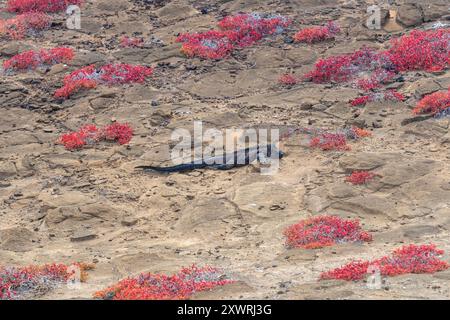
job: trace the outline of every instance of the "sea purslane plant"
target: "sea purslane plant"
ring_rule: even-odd
[[[372,49],[365,47],[351,54],[330,57],[325,59],[320,59],[315,65],[314,70],[305,75],[305,78],[309,79],[316,83],[337,82],[347,82],[352,80],[356,81],[367,74],[377,72],[380,74],[393,72],[396,68],[385,53],[379,53]]]
[[[449,264],[439,259],[439,256],[443,255],[443,251],[436,248],[435,244],[423,245],[406,245],[398,249],[394,250],[390,256],[386,256],[372,261],[353,261],[341,267],[322,273],[320,279],[334,279],[352,281],[362,280],[370,274],[370,271],[379,270],[381,276],[393,276],[411,273],[433,273],[445,270],[449,268]]]
[[[382,69],[377,69],[372,72],[370,72],[368,77],[362,76],[361,78],[357,79],[355,84],[357,88],[367,91],[373,90],[380,87],[385,84],[390,82],[396,77],[396,73],[390,70]]]
[[[97,87],[97,82],[94,80],[85,79],[82,79],[78,80],[72,80],[65,82],[64,86],[61,88],[55,91],[54,96],[56,98],[66,99],[68,98],[75,93],[80,92],[78,91],[93,89]]]
[[[385,101],[400,102],[405,100],[405,99],[404,95],[394,90],[386,90],[388,91],[378,92],[373,92],[367,95],[356,98],[350,101],[351,106],[362,106],[368,103],[373,102],[381,102]]]
[[[294,75],[290,74],[284,74],[280,76],[278,80],[279,84],[283,85],[284,86],[292,86],[298,83],[298,80]]]
[[[124,48],[128,48],[133,47],[138,48],[143,46],[144,44],[144,39],[141,37],[134,37],[122,36],[120,39],[120,46]]]
[[[309,145],[313,148],[319,148],[324,151],[333,150],[346,151],[351,149],[349,145],[347,144],[348,140],[358,140],[372,135],[370,131],[354,126],[353,126],[333,131],[319,128],[309,127],[297,127],[291,128],[285,133],[281,137],[282,140],[286,139],[295,134],[305,134],[310,136]]]
[[[324,26],[319,26],[308,28],[303,29],[297,32],[294,36],[294,42],[305,42],[310,44],[327,40],[334,39],[335,36],[340,33],[340,28],[338,24],[334,21],[330,21]]]
[[[59,143],[63,144],[67,150],[75,150],[80,149],[87,145],[92,145],[101,141],[118,142],[120,145],[127,144],[131,141],[133,134],[133,130],[129,124],[115,122],[115,123],[99,128],[92,124],[83,126],[77,131],[64,134],[59,138]]]
[[[51,66],[55,64],[62,63],[67,63],[71,61],[74,56],[74,51],[70,48],[58,47],[51,49],[42,49],[38,51],[31,50],[18,54],[7,60],[3,61],[3,68],[5,72],[26,71],[33,70],[40,67],[46,67]]]
[[[189,299],[194,293],[209,290],[215,287],[224,285],[235,282],[218,269],[210,266],[199,267],[194,265],[187,268],[182,268],[180,272],[170,276],[162,274],[143,273],[135,277],[122,280],[110,287],[95,293],[94,297],[99,299],[114,300],[174,300]]]
[[[64,82],[64,86],[55,91],[54,96],[55,98],[59,98],[66,99],[83,89],[91,89],[96,87],[99,81],[99,73],[94,65],[91,65],[77,70],[64,77],[63,84]]]
[[[359,185],[368,183],[370,181],[376,176],[374,173],[367,171],[356,171],[346,178],[346,181],[351,183],[355,185]]]
[[[114,123],[106,126],[100,130],[101,134],[100,136],[105,140],[119,143],[121,145],[129,143],[132,137],[133,133],[133,129],[128,124],[124,124],[116,122]]]
[[[399,71],[423,70],[428,71],[439,71],[448,68],[450,61],[450,29],[442,28],[444,29],[430,30],[428,31],[414,30],[409,34],[392,40],[392,46],[387,52],[391,60]]]
[[[74,5],[81,6],[84,0],[8,0],[6,7],[6,11],[11,12],[21,13],[32,12],[40,12],[51,13],[63,11],[70,5]]]
[[[264,14],[253,12],[255,13],[240,14],[223,18],[218,24],[220,29],[229,32],[229,36],[231,41],[240,47],[246,47],[251,45],[260,40],[266,36],[274,34],[281,34],[291,22],[289,19],[283,16],[274,14]]]
[[[235,49],[249,46],[269,35],[282,33],[291,21],[285,17],[278,15],[250,13],[240,14],[223,18],[218,24],[220,30],[214,30],[198,33],[185,33],[178,36],[177,41],[182,43],[181,51],[189,57],[198,57],[208,59],[221,59],[227,56]]]
[[[305,78],[314,82],[319,83],[335,82],[339,83],[353,81],[360,88],[366,90],[371,90],[391,81],[398,73],[412,70],[439,71],[448,68],[450,60],[450,29],[438,29],[436,30],[422,31],[416,30],[407,35],[392,40],[390,49],[383,51],[377,51],[365,47],[353,53],[344,55],[334,56],[318,60],[313,70],[305,75]]]
[[[51,17],[44,13],[38,12],[28,12],[16,16],[16,17],[4,20],[0,20],[0,37],[4,37],[8,38],[12,40],[20,40],[28,36],[34,36],[39,34],[39,32],[49,28],[51,24]]]
[[[149,77],[153,72],[152,68],[140,65],[118,64],[108,64],[103,66],[97,71],[95,72],[99,74],[99,81],[108,85],[124,84],[131,83],[143,83],[147,77]]]
[[[312,136],[310,143],[310,147],[314,148],[318,148],[324,151],[336,150],[337,151],[347,151],[352,149],[348,143],[348,139],[355,140],[362,138],[371,136],[370,132],[364,129],[353,126],[352,127],[339,130],[335,132],[325,131],[327,130],[316,130],[309,132]]]
[[[72,95],[82,89],[89,89],[94,88],[98,85],[103,84],[111,86],[114,85],[132,83],[142,83],[153,73],[153,69],[149,67],[139,65],[121,64],[108,64],[98,68],[92,65],[77,70],[68,75],[64,79],[64,86],[57,90],[54,95],[55,98],[67,99]]]
[[[64,145],[67,150],[72,150],[79,149],[86,145],[91,145],[99,141],[101,137],[100,130],[94,125],[86,125],[82,127],[77,131],[64,134],[59,138],[59,142]]]
[[[233,42],[229,39],[228,32],[213,30],[201,33],[189,33],[180,35],[177,39],[177,42],[183,43],[181,50],[187,57],[195,57],[195,56],[207,59],[219,59],[223,58],[232,52],[235,47]]]
[[[435,117],[440,117],[444,116],[448,114],[448,110],[450,107],[450,89],[446,92],[440,91],[427,95],[420,100],[413,110],[413,114],[429,114],[437,116]]]
[[[347,144],[347,138],[346,134],[340,133],[323,133],[319,135],[312,138],[310,142],[310,147],[314,148],[318,148],[324,151],[336,150],[339,151],[347,151],[352,148]]]
[[[350,128],[344,129],[344,133],[345,133],[347,138],[355,140],[366,137],[370,137],[372,135],[371,132],[368,131],[364,129],[354,126],[353,126]]]
[[[315,249],[342,243],[363,242],[368,242],[372,241],[372,237],[369,233],[362,230],[358,220],[348,220],[335,216],[326,216],[318,216],[303,220],[296,224],[292,225],[285,229],[284,234],[286,238],[286,246],[290,248],[296,248]]]
[[[0,267],[0,300],[9,300],[28,299],[45,293],[62,284],[66,283],[70,279],[78,280],[85,283],[87,276],[87,270],[93,269],[93,265],[82,263],[76,263],[71,265],[62,264],[32,265],[24,267]],[[79,275],[74,273],[76,269],[80,271]],[[74,276],[79,278],[73,279]]]

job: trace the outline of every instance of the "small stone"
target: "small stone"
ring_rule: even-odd
[[[285,208],[285,206],[281,204],[275,204],[271,206],[270,206],[269,210],[272,211],[280,210],[284,210]]]
[[[434,146],[435,147],[432,147],[428,150],[431,152],[436,152],[440,150],[438,147]]]
[[[292,37],[288,36],[284,38],[284,43],[288,44],[292,44],[294,41],[294,39]]]
[[[419,7],[413,4],[411,4],[407,3],[400,6],[398,10],[396,18],[397,22],[398,22],[407,27],[410,27],[418,25],[422,23],[423,21],[423,15]]]
[[[137,218],[130,217],[126,217],[122,219],[121,224],[124,226],[133,226],[137,224],[138,220]]]
[[[81,230],[75,232],[70,239],[73,242],[87,241],[90,240],[97,238],[97,236],[93,231],[87,230]]]
[[[14,191],[14,197],[19,198],[17,197],[22,197],[23,195],[24,194],[20,191],[16,191],[15,193]]]
[[[314,104],[316,105],[312,106],[312,109],[316,111],[325,111],[328,107],[326,105],[322,104]]]
[[[0,162],[0,179],[3,179],[14,176],[16,173],[16,168],[12,161],[7,161],[3,162]]]
[[[382,124],[378,122],[373,122],[372,124],[373,128],[382,128]]]

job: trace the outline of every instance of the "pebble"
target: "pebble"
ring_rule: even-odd
[[[137,218],[130,217],[126,217],[122,219],[121,224],[124,226],[133,226],[137,224],[138,220]]]
[[[92,231],[86,230],[80,230],[82,231],[76,231],[72,236],[70,239],[73,243],[74,242],[86,241],[91,240],[97,238],[97,234]]]

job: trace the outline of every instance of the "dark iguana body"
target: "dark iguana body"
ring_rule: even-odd
[[[264,147],[257,146],[236,151],[232,154],[225,154],[201,160],[168,167],[144,166],[138,166],[137,169],[143,169],[144,171],[173,172],[179,172],[205,168],[210,168],[220,170],[228,170],[233,168],[247,165],[256,160],[260,161],[264,159],[280,159],[284,156],[283,152],[279,150],[273,145],[262,146]]]

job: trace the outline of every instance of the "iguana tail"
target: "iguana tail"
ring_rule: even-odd
[[[197,169],[206,167],[207,165],[204,163],[186,163],[188,164],[183,164],[167,167],[146,166],[138,166],[134,168],[138,169],[142,169],[144,171],[148,171],[167,172],[165,173],[174,172],[179,172]]]

